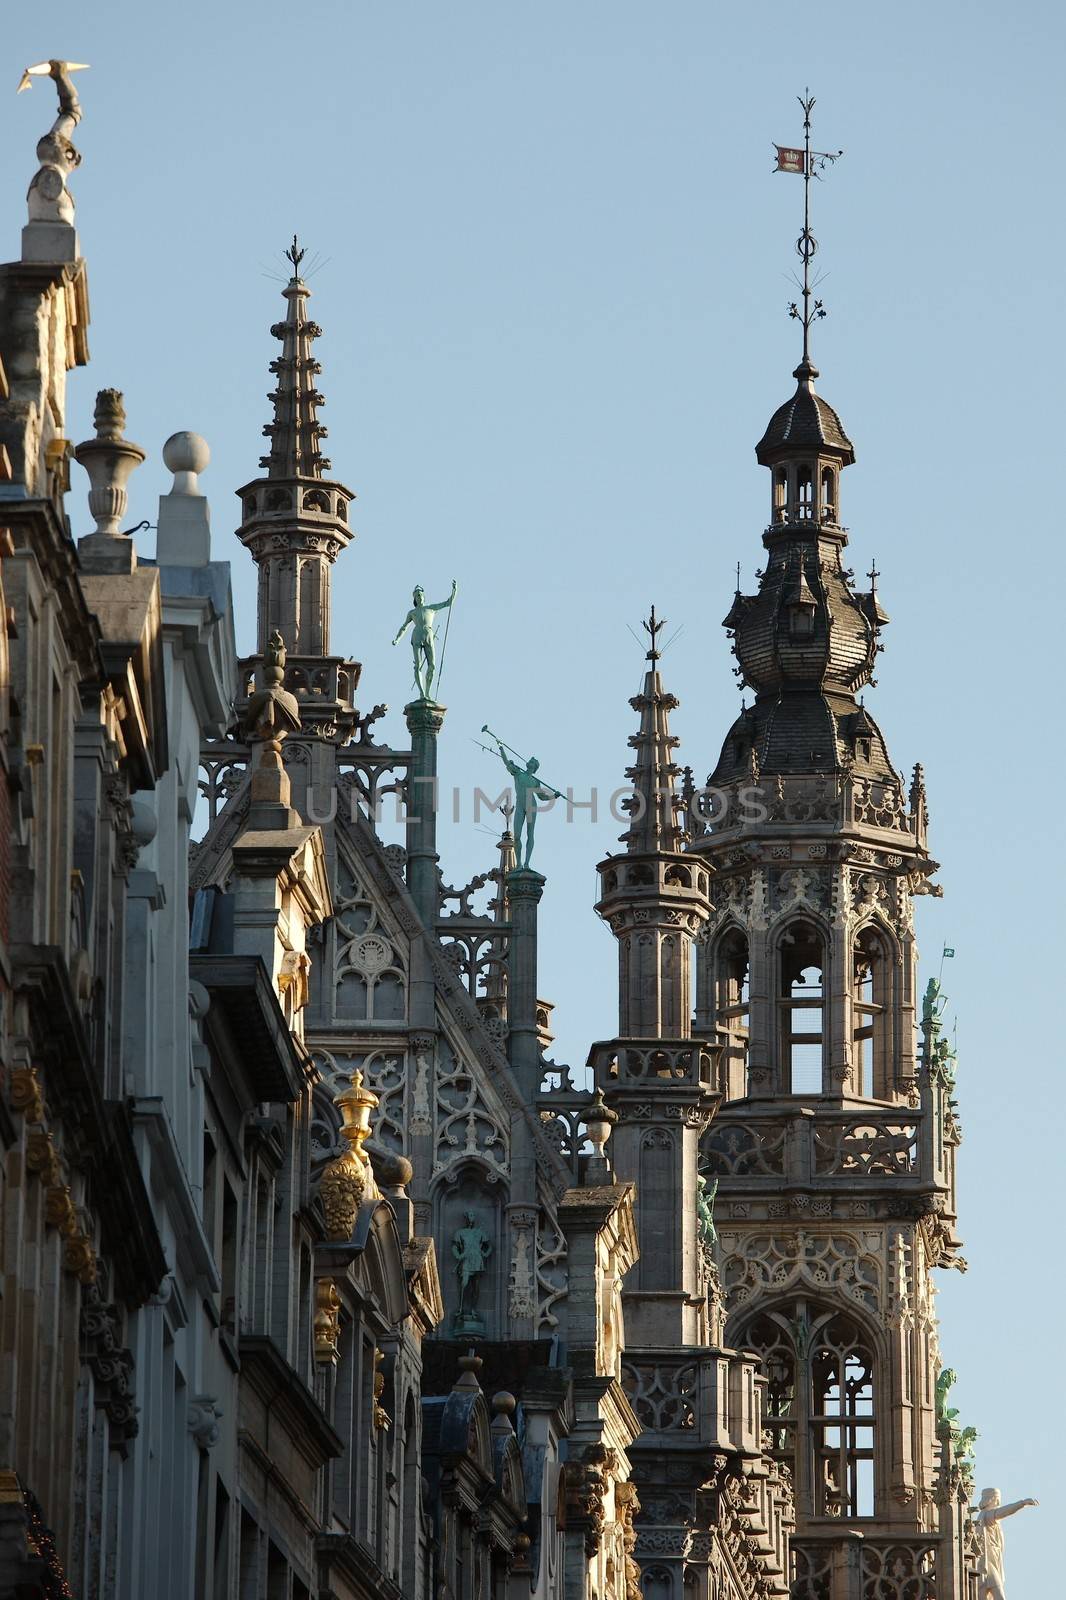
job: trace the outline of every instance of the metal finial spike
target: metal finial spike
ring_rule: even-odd
[[[870,569],[867,575],[871,581],[871,590],[876,592],[876,584],[877,578],[881,575],[876,566],[876,558],[874,558]]]
[[[291,262],[294,270],[294,275],[299,275],[300,265],[306,254],[306,250],[299,247],[297,235],[294,233],[291,246],[284,253],[285,257]]]
[[[835,162],[843,152],[818,152],[811,149],[811,112],[816,102],[807,88],[804,94],[797,97],[804,114],[804,141],[802,149],[776,146],[777,162],[775,170],[800,174],[804,180],[804,219],[802,232],[796,242],[796,250],[803,264],[802,305],[792,301],[788,307],[789,317],[801,321],[803,332],[802,364],[805,369],[810,366],[810,328],[813,320],[824,318],[827,313],[821,300],[812,301],[811,263],[819,247],[810,227],[810,183],[812,178],[818,178],[828,162]]]
[[[741,564],[739,560],[736,565],[736,593],[740,595],[741,571]]]
[[[660,658],[661,653],[658,647],[658,637],[667,624],[665,619],[657,619],[654,604],[650,613],[650,618],[641,624],[650,637],[651,646],[647,653],[646,659],[654,663]]]

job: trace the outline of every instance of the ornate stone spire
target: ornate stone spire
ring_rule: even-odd
[[[691,1033],[690,944],[710,915],[709,877],[702,863],[696,864],[684,853],[685,832],[678,819],[685,802],[675,788],[679,769],[672,756],[679,741],[669,733],[668,715],[680,702],[661,687],[659,635],[665,625],[652,610],[645,627],[650,639],[643,691],[630,701],[641,717],[640,731],[628,739],[638,758],[626,771],[634,790],[628,804],[632,824],[621,837],[627,853],[608,857],[597,865],[602,893],[595,909],[613,931],[619,946],[619,1034],[628,1038],[689,1038]]]
[[[676,816],[683,802],[674,788],[679,771],[672,754],[680,741],[669,732],[669,712],[679,706],[677,698],[663,689],[658,664],[660,657],[659,636],[666,623],[657,618],[653,605],[649,620],[643,624],[651,642],[646,658],[649,663],[641,692],[630,700],[631,707],[640,714],[640,730],[629,738],[629,746],[636,751],[636,761],[625,771],[633,786],[633,797],[625,803],[631,817],[631,825],[621,837],[630,853],[673,852],[681,848],[683,833]]]
[[[274,421],[264,425],[263,434],[271,440],[270,452],[259,460],[271,479],[306,477],[321,479],[332,464],[319,451],[319,441],[326,436],[327,430],[317,419],[317,408],[326,402],[314,382],[321,372],[321,365],[312,355],[312,342],[322,334],[320,326],[307,317],[307,304],[311,291],[298,273],[304,254],[295,237],[285,256],[293,264],[293,274],[282,293],[288,302],[286,319],[271,326],[271,335],[281,341],[282,353],[269,364],[278,381],[268,398],[274,403]]]
[[[321,369],[310,348],[322,330],[307,317],[308,286],[298,273],[303,254],[295,239],[286,253],[294,271],[283,292],[287,305],[285,320],[274,324],[271,333],[281,341],[281,354],[269,364],[277,382],[269,397],[274,406],[274,420],[263,427],[271,448],[259,461],[267,474],[239,490],[244,516],[238,535],[259,566],[258,651],[262,656],[273,633],[279,631],[293,660],[329,656],[331,610],[331,568],[336,557],[352,538],[347,518],[352,492],[326,476],[331,466],[318,447],[326,432],[316,415],[324,400],[315,383]]]

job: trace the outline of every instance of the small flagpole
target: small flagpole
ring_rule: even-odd
[[[811,299],[814,285],[811,280],[811,264],[819,246],[810,228],[810,183],[828,163],[835,162],[843,152],[814,151],[811,147],[811,113],[816,100],[806,88],[804,94],[797,97],[804,113],[804,142],[802,151],[778,146],[778,164],[776,170],[794,172],[801,170],[804,181],[804,219],[802,232],[795,247],[803,263],[803,275],[801,287],[802,310],[794,301],[788,307],[790,317],[802,321],[803,335],[802,365],[806,368],[810,362],[810,329],[812,320],[826,316],[821,300],[815,299],[812,306]],[[793,161],[791,157],[801,157],[802,166]]]
[[[806,89],[804,97],[799,98],[804,112],[804,225],[801,243],[801,251],[803,262],[803,361],[805,365],[809,362],[810,294],[809,269],[815,246],[810,229],[810,208],[809,199],[811,172],[811,113],[815,100]]]

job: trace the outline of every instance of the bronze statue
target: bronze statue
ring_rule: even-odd
[[[450,597],[440,602],[426,603],[423,588],[419,585],[413,590],[413,605],[391,643],[395,646],[409,628],[413,629],[411,642],[414,664],[414,679],[420,698],[430,699],[436,668],[434,621],[438,611],[450,610],[457,592],[457,581],[453,579]]]

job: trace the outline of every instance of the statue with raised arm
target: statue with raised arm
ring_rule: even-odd
[[[29,222],[60,222],[73,226],[75,210],[74,202],[66,186],[67,177],[80,163],[81,157],[70,139],[82,116],[81,106],[70,73],[85,69],[86,64],[52,60],[25,69],[17,92],[30,88],[34,77],[47,75],[53,79],[58,90],[59,113],[50,130],[38,141],[36,153],[40,165],[27,193]]]
[[[1002,1520],[1027,1507],[1039,1505],[1037,1499],[1027,1498],[1001,1506],[999,1489],[993,1487],[983,1489],[977,1511],[973,1515],[973,1522],[977,1532],[980,1549],[978,1593],[979,1600],[1004,1600],[1003,1534],[999,1525]]]
[[[453,578],[450,596],[441,602],[427,604],[423,588],[419,585],[413,590],[413,604],[392,642],[395,646],[409,629],[413,629],[411,641],[414,665],[414,680],[420,698],[429,700],[436,670],[436,657],[434,621],[438,612],[451,608],[457,592],[457,582]]]
[[[534,841],[538,801],[565,797],[538,777],[539,761],[532,755],[523,765],[520,757],[500,740],[486,724],[482,730],[494,739],[500,758],[513,780],[515,788],[515,813],[514,834],[516,862],[520,867],[529,868]],[[523,859],[523,830],[525,838],[525,847]]]

